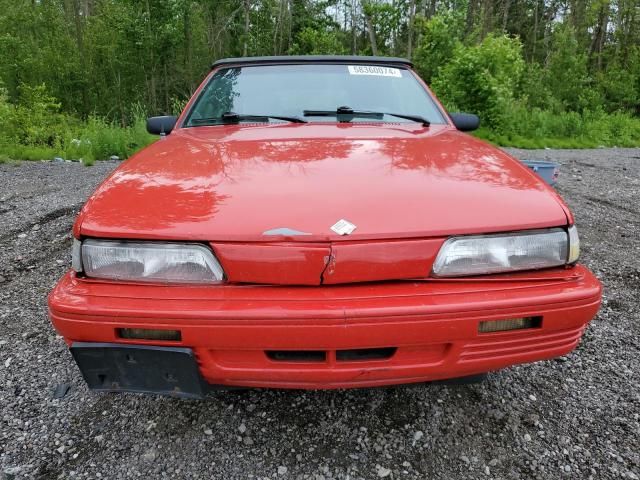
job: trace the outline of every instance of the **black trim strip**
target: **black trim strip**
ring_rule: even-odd
[[[212,69],[220,66],[235,65],[251,65],[290,64],[317,63],[334,64],[355,64],[378,65],[408,67],[413,67],[413,63],[409,60],[397,57],[369,56],[313,55],[301,55],[297,56],[270,56],[248,57],[225,58],[214,61],[211,66]]]

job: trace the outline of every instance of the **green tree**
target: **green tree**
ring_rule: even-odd
[[[551,92],[555,102],[557,111],[568,110],[579,110],[592,92],[588,91],[590,80],[587,73],[587,67],[588,59],[587,54],[580,50],[573,28],[565,24],[561,24],[556,27],[553,33],[553,46],[547,61],[544,84]]]
[[[422,17],[418,17],[416,24],[420,39],[414,54],[414,61],[416,68],[424,80],[428,83],[438,74],[439,69],[449,63],[454,53],[456,47],[461,40],[461,34],[464,20],[461,15],[451,12],[428,19]]]
[[[344,54],[348,53],[336,32],[323,30],[317,30],[310,27],[304,27],[298,34],[290,50],[290,54],[308,54],[312,55],[321,54]]]
[[[518,39],[506,36],[489,35],[479,45],[467,46],[460,43],[455,47],[451,61],[441,68],[432,83],[432,87],[448,108],[468,111],[480,114],[486,125],[497,128],[501,127],[506,114],[513,104],[525,65],[522,55],[522,45]]]

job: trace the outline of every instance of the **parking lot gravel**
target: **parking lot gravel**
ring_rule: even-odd
[[[554,160],[562,164],[558,189],[575,212],[582,241],[582,259],[605,284],[604,304],[576,351],[560,359],[515,367],[491,374],[484,384],[460,386],[429,385],[346,391],[218,391],[202,402],[148,396],[96,394],[87,389],[62,339],[56,335],[47,318],[46,295],[70,264],[71,226],[76,213],[94,187],[119,163],[102,161],[89,168],[77,163],[28,162],[0,165],[0,479],[146,478],[214,479],[455,479],[459,478],[504,479],[639,479],[640,466],[640,149],[602,149],[594,150],[510,151],[520,158]]]

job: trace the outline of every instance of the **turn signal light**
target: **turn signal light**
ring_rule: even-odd
[[[154,340],[165,341],[181,341],[181,332],[178,330],[146,329],[132,328],[121,328],[117,329],[118,337],[125,339]]]
[[[542,323],[542,319],[541,315],[536,317],[528,317],[511,319],[499,320],[481,321],[479,325],[479,333],[490,333],[514,330],[535,328],[539,328]]]

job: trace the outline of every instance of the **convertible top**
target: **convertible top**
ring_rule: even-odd
[[[249,57],[227,58],[217,60],[212,64],[211,68],[230,65],[253,65],[292,64],[318,63],[337,64],[355,64],[378,65],[388,66],[413,67],[412,61],[403,58],[393,57],[371,56],[322,55],[301,55],[299,56],[271,56]]]

